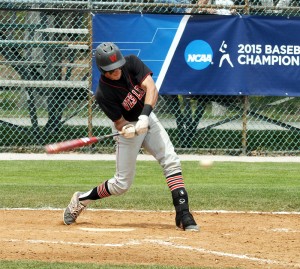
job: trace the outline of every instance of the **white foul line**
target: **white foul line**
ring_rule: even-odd
[[[240,211],[220,210],[193,210],[193,213],[197,213],[201,214],[204,213],[211,214],[209,213],[216,214],[254,214],[263,215],[261,214],[268,215],[300,215],[299,211],[266,211]],[[140,213],[149,213],[153,212],[170,213],[174,212],[174,210],[143,210],[121,209],[109,209],[111,208],[104,209],[88,208],[88,211],[99,212],[119,212]],[[44,207],[42,208],[29,208],[25,207],[23,208],[0,208],[0,211],[4,210],[5,211],[61,211],[65,209],[63,208]]]
[[[121,247],[129,245],[139,245],[142,244],[138,241],[133,240],[128,242],[129,243],[121,243],[115,244],[107,243],[103,244],[99,243],[92,243],[72,242],[68,242],[60,240],[56,241],[42,240],[26,240],[14,239],[11,239],[7,240],[2,240],[0,241],[11,242],[15,242],[13,243],[21,242],[25,242],[35,244],[52,244],[71,245],[81,246],[90,247],[94,246],[99,247]]]
[[[274,264],[284,266],[288,266],[299,267],[300,264],[291,263],[287,263],[269,259],[259,258],[253,257],[243,254],[239,254],[229,253],[218,251],[208,250],[203,248],[199,248],[186,245],[181,245],[177,244],[167,241],[152,239],[135,240],[131,240],[126,243],[111,244],[109,243],[102,244],[98,243],[93,243],[71,242],[66,242],[61,240],[57,241],[39,240],[31,240],[9,239],[0,240],[0,241],[17,243],[18,242],[25,242],[35,244],[53,244],[70,245],[90,247],[120,247],[137,245],[141,245],[147,243],[156,245],[160,245],[174,248],[181,249],[189,250],[199,252],[204,254],[208,254],[223,257],[246,260],[254,262],[270,264]]]
[[[79,228],[80,230],[92,232],[128,232],[133,231],[136,229],[132,228]]]
[[[169,241],[157,240],[144,240],[151,243],[175,248],[179,249],[183,249],[195,251],[200,252],[204,254],[209,254],[217,256],[233,258],[238,259],[242,259],[261,263],[274,264],[288,266],[286,265],[293,266],[299,266],[300,264],[290,264],[273,260],[260,258],[252,257],[249,256],[244,254],[236,254],[223,252],[217,251],[209,250],[202,248],[197,248],[190,246],[181,245],[175,244]]]
[[[6,161],[23,160],[29,161],[32,160],[42,161],[59,160],[85,161],[96,160],[115,161],[115,154],[86,154],[82,153],[78,154],[69,153],[55,154],[48,154],[42,153],[38,154],[14,153],[0,153],[0,160]],[[183,161],[198,161],[207,159],[212,161],[221,162],[256,162],[264,163],[262,162],[283,163],[300,163],[300,156],[267,156],[269,157],[261,156],[243,156],[211,155],[178,154],[179,158]],[[139,154],[136,160],[143,161],[156,161],[152,155],[144,154]]]

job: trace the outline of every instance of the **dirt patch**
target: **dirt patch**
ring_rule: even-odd
[[[300,214],[274,214],[234,213],[209,213],[197,212],[193,215],[201,227],[201,232],[185,232],[174,229],[174,212],[157,212],[93,210],[86,210],[79,218],[76,224],[65,226],[62,221],[62,210],[0,210],[0,225],[1,239],[0,260],[17,260],[66,261],[71,262],[111,264],[155,264],[181,266],[192,266],[229,267],[282,269],[293,268],[300,268]]]

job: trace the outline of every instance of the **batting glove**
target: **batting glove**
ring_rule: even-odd
[[[128,124],[124,126],[123,125],[122,131],[122,135],[126,138],[133,138],[135,136],[136,132],[135,128],[133,124]]]
[[[141,115],[137,118],[139,119],[136,124],[135,126],[135,130],[138,135],[145,133],[148,131],[149,123],[149,117],[145,115]]]

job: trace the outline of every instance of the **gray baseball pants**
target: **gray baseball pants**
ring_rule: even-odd
[[[154,113],[152,112],[149,117],[149,129],[147,133],[136,136],[133,138],[126,138],[121,135],[115,138],[116,140],[116,171],[114,177],[108,180],[108,184],[109,192],[113,195],[119,195],[127,191],[132,184],[135,176],[137,156],[138,156],[141,146],[154,157],[159,163],[162,168],[165,177],[181,172],[181,164],[179,158],[175,152],[174,147],[166,131]],[[116,131],[114,127],[112,131]],[[133,122],[134,125],[137,122]]]

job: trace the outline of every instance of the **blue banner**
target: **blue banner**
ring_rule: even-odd
[[[153,77],[161,94],[204,95],[246,95],[279,96],[300,96],[300,37],[299,33],[300,25],[300,18],[286,18],[282,17],[258,16],[180,15],[126,14],[98,14],[93,17],[93,50],[102,42],[107,41],[115,42],[119,47],[124,55],[135,54],[148,65],[154,73]],[[93,92],[96,87],[100,75],[93,60]]]

